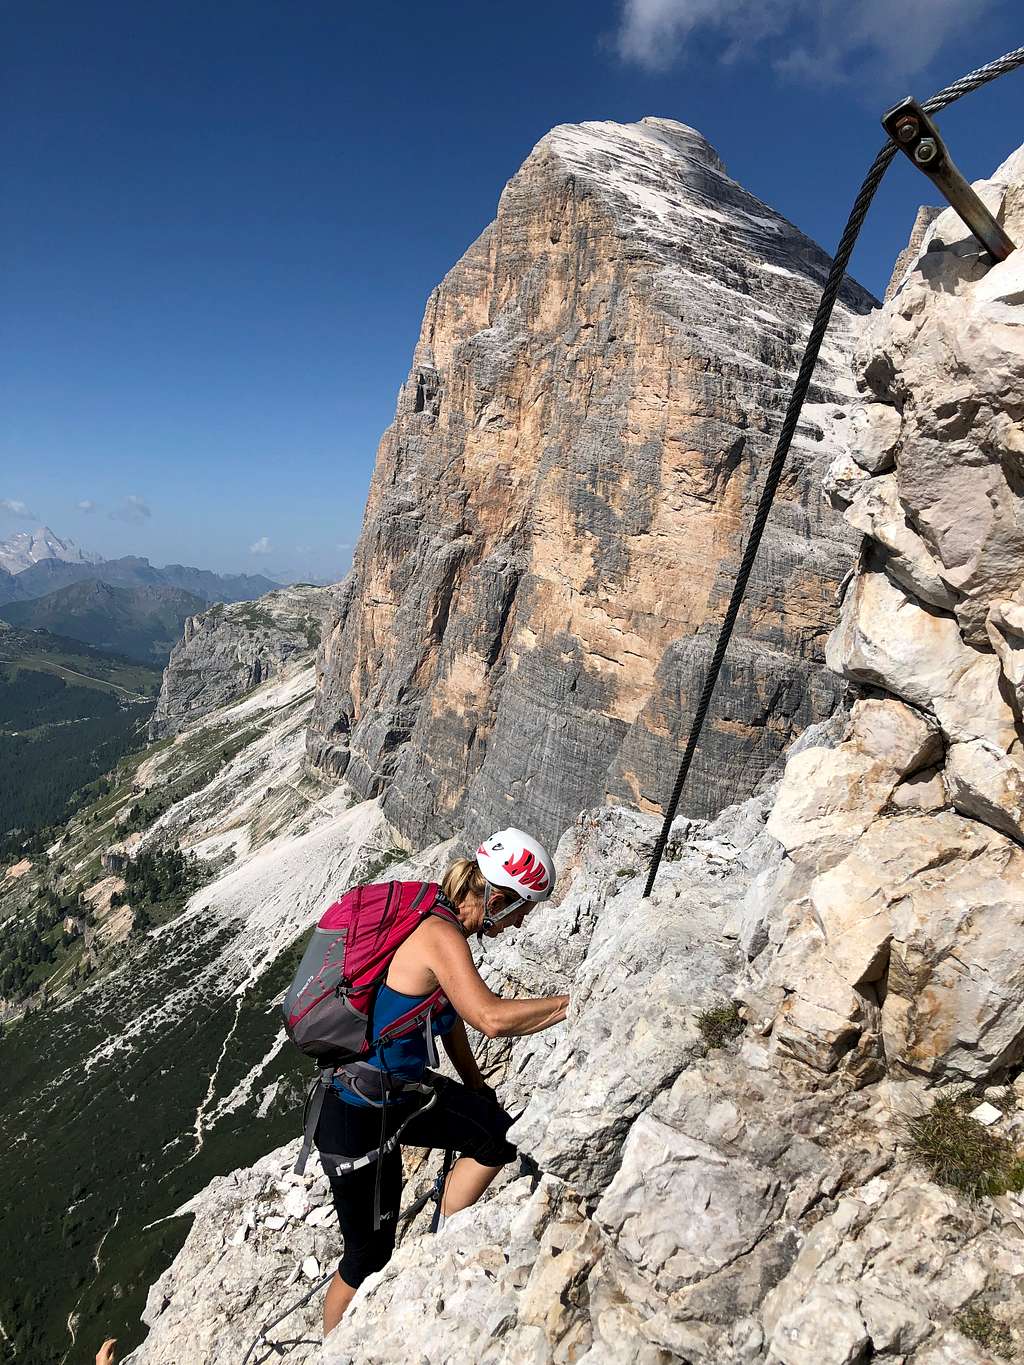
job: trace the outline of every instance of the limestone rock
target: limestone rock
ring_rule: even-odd
[[[770,451],[828,261],[816,246],[732,180],[700,134],[666,119],[635,124],[591,123],[558,127],[542,140],[506,188],[495,219],[432,295],[394,422],[381,442],[351,584],[324,633],[317,710],[307,746],[312,765],[366,795],[383,795],[385,815],[415,844],[467,825],[471,836],[504,824],[528,790],[533,829],[553,843],[582,809],[608,798],[656,810],[671,782],[697,684],[732,583],[744,517]],[[834,709],[839,691],[822,664],[821,644],[835,617],[835,591],[851,559],[852,536],[820,498],[820,471],[844,444],[836,404],[851,391],[847,367],[852,331],[871,300],[851,284],[844,289],[794,452],[726,665],[722,694],[736,699],[709,728],[687,797],[691,813],[710,814],[751,791],[795,732]]]
[[[834,749],[807,749],[790,759],[767,828],[794,861],[811,860],[817,867],[841,855],[851,837],[865,830],[890,801],[901,780],[934,762],[942,752],[937,726],[919,711],[891,699],[859,701],[853,708],[849,729],[843,743]]]
[[[940,567],[930,554],[923,540],[911,527],[899,500],[896,475],[887,475],[866,480],[857,488],[845,513],[847,521],[870,537],[883,551],[879,561],[893,579],[917,599],[943,609],[951,609],[957,604],[957,593],[944,582],[939,571]],[[895,414],[893,409],[885,408],[885,412]]]
[[[986,628],[989,640],[999,659],[1003,675],[1013,694],[1017,718],[1024,718],[1024,606],[1016,602],[997,599],[990,606],[986,622]]]
[[[936,767],[924,769],[911,775],[895,788],[890,799],[890,808],[897,811],[933,811],[943,809],[948,804],[948,796],[942,771]]]
[[[596,1220],[615,1239],[619,1252],[649,1275],[658,1289],[666,1293],[706,1278],[751,1250],[781,1211],[782,1199],[777,1180],[738,1159],[726,1159],[712,1147],[685,1136],[644,1114],[634,1124],[623,1150],[622,1164],[596,1210]]]
[[[784,844],[785,860],[764,883],[762,919],[771,925],[741,991],[780,1055],[863,1084],[885,1068],[930,1076],[982,1080],[1020,1062],[1024,982],[1007,947],[1020,932],[1024,830],[1024,750],[1021,732],[1022,616],[1017,597],[1024,574],[1019,471],[1024,445],[1018,428],[1024,385],[1022,261],[991,266],[952,215],[938,216],[900,287],[865,329],[858,350],[867,400],[861,421],[877,428],[868,478],[850,487],[846,517],[866,534],[864,551],[827,650],[830,665],[858,686],[883,693],[871,705],[893,707],[897,697],[941,736],[940,744],[900,774],[877,757],[890,747],[855,724],[835,751],[791,757],[767,828]],[[981,189],[990,203],[1019,202],[1020,156]]]
[[[335,590],[305,584],[274,591],[255,601],[216,605],[186,621],[183,638],[173,649],[164,674],[160,696],[150,724],[151,739],[171,737],[219,707],[279,674],[288,663],[305,664],[320,642],[320,621],[334,598]]]
[[[831,665],[853,680],[874,685],[934,715],[949,741],[986,738],[1006,749],[1016,738],[1014,714],[1001,692],[999,661],[991,654],[974,649],[964,641],[953,616],[927,609],[906,594],[888,575],[872,564],[861,572],[845,598],[840,625],[829,639],[828,656]]]
[[[969,742],[953,744],[950,748],[944,772],[951,798],[957,809],[974,817],[1024,842],[1024,768],[1020,743],[1014,743],[1008,753],[983,738]]]
[[[902,408],[901,454],[896,470],[901,505],[938,564],[944,582],[959,594],[956,616],[968,645],[984,645],[987,607],[995,597],[1012,597],[1020,583],[1020,566],[1024,548],[1013,469],[1019,464],[1024,442],[1012,413],[1012,396],[1024,382],[1024,345],[1019,334],[1020,284],[1024,263],[1012,256],[993,267],[950,209],[935,221],[923,253],[897,296],[876,316],[862,338],[866,383],[877,396]],[[1010,163],[982,190],[997,207],[1006,195],[1000,174],[1014,174]]]
[[[929,229],[943,210],[940,206],[925,205],[919,208],[907,245],[897,258],[884,297],[884,302],[888,303],[905,281],[908,273],[916,264]]]
[[[543,1167],[590,1196],[600,1193],[618,1168],[623,1136],[639,1113],[703,1047],[693,1014],[729,992],[740,959],[734,946],[717,935],[730,897],[748,884],[749,873],[741,864],[720,866],[695,851],[671,866],[689,879],[685,897],[660,890],[653,905],[641,898],[642,884],[631,883],[610,898],[572,984],[573,1000],[568,1027],[544,1059],[545,1085],[529,1089],[525,1110],[510,1133],[513,1141]],[[657,915],[658,934],[650,934],[652,914]],[[632,1059],[628,1071],[623,1072],[622,1056]],[[572,1094],[571,1105],[561,1098],[566,1091]]]
[[[972,1359],[968,1349],[961,1357],[933,1355],[936,1324],[948,1323],[990,1281],[995,1264],[1006,1255],[995,1248],[982,1215],[957,1202],[952,1195],[905,1173],[895,1177],[878,1177],[844,1199],[808,1235],[788,1275],[768,1295],[764,1304],[764,1324],[769,1344],[767,1361],[788,1365],[817,1365],[821,1362],[855,1362],[873,1355],[909,1359],[918,1365],[943,1359]]]
[[[185,1361],[202,1361],[204,1365],[237,1365],[253,1342],[260,1327],[302,1296],[302,1287],[337,1255],[337,1227],[315,1227],[287,1220],[275,1213],[263,1218],[252,1210],[279,1207],[278,1192],[296,1156],[298,1142],[264,1156],[251,1168],[219,1178],[180,1211],[196,1215],[181,1254],[151,1288],[143,1318],[150,1330],[144,1344],[125,1358],[126,1365],[181,1365]],[[287,1322],[295,1362],[314,1359],[320,1348],[320,1303],[312,1302],[299,1309]],[[326,1188],[326,1180],[314,1155],[310,1170],[315,1170],[314,1183]],[[226,1229],[237,1230],[243,1235],[225,1236]]]
[[[870,476],[853,458],[849,451],[843,451],[830,462],[823,479],[823,489],[832,506],[839,511],[844,511],[855,498],[859,490],[869,482]]]
[[[881,474],[894,467],[896,450],[899,443],[902,425],[900,415],[895,408],[883,403],[856,404],[851,411],[850,455],[863,470],[870,474]]]

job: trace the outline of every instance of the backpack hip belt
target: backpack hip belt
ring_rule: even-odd
[[[367,1062],[356,1061],[338,1064],[333,1070],[333,1081],[338,1082],[358,1097],[374,1107],[386,1105],[407,1094],[415,1093],[417,1083],[402,1080]]]
[[[377,1147],[359,1156],[355,1157],[320,1151],[321,1161],[328,1174],[338,1175],[347,1174],[371,1165],[389,1154],[399,1142],[403,1131],[411,1121],[430,1110],[438,1101],[438,1090],[431,1086],[420,1082],[407,1082],[406,1093],[418,1093],[426,1096],[425,1102],[414,1109],[388,1138]]]

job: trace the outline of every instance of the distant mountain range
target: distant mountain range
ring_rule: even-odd
[[[0,570],[0,603],[38,598],[70,584],[90,580],[125,587],[161,587],[176,588],[193,593],[206,604],[252,600],[282,586],[262,575],[219,575],[208,570],[174,564],[158,568],[142,557],[125,557],[91,563],[44,559],[14,575]]]
[[[209,604],[198,595],[165,584],[125,587],[90,579],[65,586],[39,598],[10,602],[0,608],[0,618],[21,629],[44,630],[130,659],[162,665],[181,636],[186,619],[205,610]]]
[[[198,597],[206,604],[252,600],[282,586],[263,575],[220,575],[208,570],[176,564],[155,568],[146,557],[128,556],[109,561],[83,551],[72,540],[59,538],[48,528],[42,527],[35,531],[18,533],[0,544],[0,604],[38,598],[70,584],[90,580],[126,587],[165,587],[181,589]]]
[[[32,532],[20,532],[0,544],[0,617],[26,630],[46,630],[129,658],[162,665],[182,633],[185,620],[217,602],[232,603],[254,600],[281,586],[263,575],[220,575],[211,571],[177,564],[156,568],[145,557],[129,556],[107,561],[80,549],[74,542],[42,527]]]

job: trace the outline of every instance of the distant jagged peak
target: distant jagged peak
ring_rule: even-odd
[[[64,562],[92,564],[101,562],[101,556],[82,550],[72,539],[59,537],[48,526],[40,526],[31,531],[18,531],[0,543],[0,565],[10,573],[17,573],[47,559],[59,560]]]

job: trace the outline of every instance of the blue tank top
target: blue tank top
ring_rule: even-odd
[[[381,1048],[376,1049],[364,1059],[367,1064],[388,1072],[393,1078],[405,1081],[418,1081],[427,1068],[427,1045],[423,1026],[410,1033],[387,1043]],[[428,995],[414,996],[396,991],[385,984],[379,989],[373,1012],[373,1042],[377,1041],[384,1030],[392,1023],[419,1003],[427,999]],[[432,1021],[432,1032],[435,1037],[443,1036],[451,1031],[458,1019],[456,1010],[450,1004]],[[334,1079],[333,1086],[345,1102],[360,1107],[375,1107],[343,1085],[340,1079]]]

